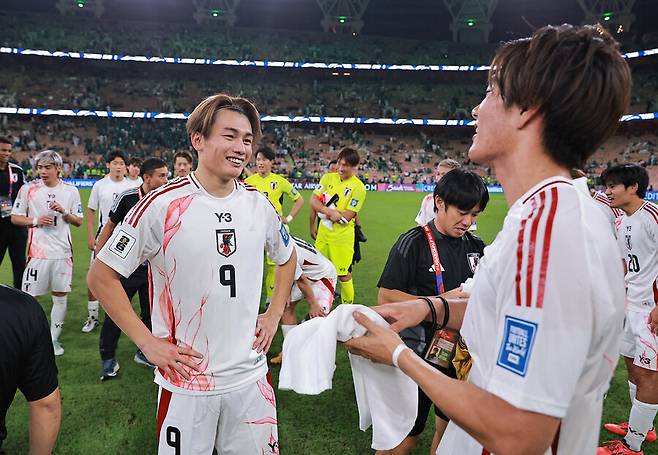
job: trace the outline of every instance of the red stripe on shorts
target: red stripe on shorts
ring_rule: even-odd
[[[162,387],[157,413],[157,439],[159,442],[160,436],[161,428],[164,421],[166,417],[171,400],[172,392],[163,388]]]

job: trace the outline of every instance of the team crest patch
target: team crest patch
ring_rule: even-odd
[[[237,250],[237,246],[235,233],[235,229],[216,229],[217,245],[217,249],[218,253],[225,257],[229,257]]]
[[[272,190],[276,190],[278,185],[278,183],[276,182],[272,182],[271,181],[270,186]]]
[[[468,253],[467,256],[468,263],[472,272],[475,273],[476,270],[479,264],[480,258],[480,254],[478,253]]]
[[[522,377],[526,375],[538,325],[535,323],[512,317],[506,315],[505,322],[505,328],[502,342],[497,362],[497,365],[505,369]]]
[[[117,234],[112,241],[113,242],[110,250],[115,254],[123,259],[125,259],[136,242],[136,238],[121,229]]]
[[[343,192],[344,197],[348,197],[351,191],[351,189],[349,188],[345,188],[344,193]]]
[[[628,249],[628,250],[632,250],[631,237],[631,235],[625,235],[625,239],[626,245]]]
[[[290,239],[290,235],[286,229],[283,223],[281,223],[280,229],[279,231],[283,241],[284,245],[287,247],[289,243]]]

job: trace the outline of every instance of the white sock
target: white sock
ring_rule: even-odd
[[[629,388],[629,392],[631,405],[632,405],[636,398],[636,396],[637,386],[631,382],[629,380],[628,382]]]
[[[57,341],[61,333],[63,327],[66,314],[67,310],[67,296],[52,296],[52,300],[53,304],[51,312],[51,337],[53,341]]]
[[[290,331],[291,330],[297,326],[295,325],[286,325],[282,324],[281,327],[282,332],[284,339]]]
[[[89,318],[95,319],[98,320],[99,316],[99,304],[98,300],[96,300],[90,301],[92,300],[88,301],[88,312]]]
[[[631,450],[640,451],[643,442],[648,432],[653,426],[653,421],[658,410],[658,404],[647,404],[635,399],[632,406],[630,414],[628,432],[625,438],[625,442]]]

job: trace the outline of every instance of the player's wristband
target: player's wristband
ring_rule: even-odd
[[[38,219],[35,217],[32,218],[32,224],[31,222],[32,227],[37,227],[38,225]]]
[[[444,297],[438,296],[436,297],[440,299],[443,305],[444,314],[443,319],[442,325],[438,329],[442,329],[446,327],[448,323],[450,315],[450,311],[448,302],[447,301]]]
[[[398,361],[399,357],[404,350],[409,349],[404,343],[400,343],[395,349],[392,354],[392,363],[396,368],[400,368],[399,367]]]
[[[65,210],[66,211],[61,212],[62,217],[64,217],[70,214],[70,212],[69,212]]]
[[[286,222],[289,223],[293,220],[293,216],[289,214],[286,218]]]
[[[439,329],[437,325],[437,318],[436,309],[434,306],[433,302],[429,298],[424,296],[421,296],[418,298],[426,302],[430,310],[432,326],[432,331],[435,331]]]

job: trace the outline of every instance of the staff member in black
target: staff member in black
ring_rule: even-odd
[[[108,220],[99,235],[96,244],[96,253],[98,253],[111,236],[114,229],[118,224],[122,223],[128,213],[137,203],[144,196],[149,192],[167,183],[168,171],[166,162],[158,158],[148,158],[141,164],[140,175],[143,181],[142,185],[123,192],[116,199],[110,211]],[[110,317],[106,315],[101,331],[99,345],[101,360],[101,381],[109,379],[116,376],[119,369],[119,365],[115,356],[117,346],[121,331]],[[151,328],[150,314],[148,265],[142,264],[127,278],[121,278],[121,283],[129,299],[133,297],[135,293],[139,294],[141,319],[147,327]],[[155,367],[139,349],[134,358],[135,362],[153,368]]]
[[[426,225],[415,227],[401,235],[389,253],[388,259],[379,281],[378,305],[408,300],[418,296],[435,296],[457,288],[473,275],[485,247],[484,242],[468,230],[479,214],[485,209],[489,199],[489,194],[483,181],[476,173],[459,169],[455,169],[445,174],[434,189],[435,218]],[[407,329],[400,334],[405,343],[435,367],[453,378],[456,373],[451,361],[459,335],[455,332],[445,330],[434,333],[430,324]],[[432,402],[419,387],[417,419],[411,431],[398,447],[387,453],[408,454],[414,447],[424,428]],[[434,453],[449,420],[435,405],[436,429],[430,453]]]
[[[6,137],[0,137],[0,265],[8,248],[13,272],[13,287],[21,289],[22,278],[26,264],[26,248],[28,231],[26,227],[11,224],[11,210],[19,190],[24,183],[24,174],[21,167],[10,162],[12,142]]]
[[[48,320],[40,304],[32,296],[0,284],[0,454],[4,454],[2,446],[7,434],[5,423],[5,417],[18,388],[28,401],[29,411],[29,454],[51,454],[59,431],[61,419],[61,403],[55,359]]]

